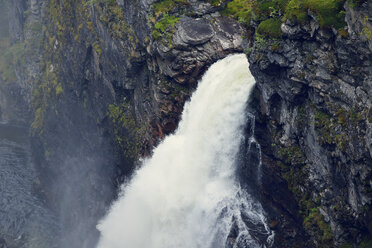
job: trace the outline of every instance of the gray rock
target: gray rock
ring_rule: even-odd
[[[191,45],[199,45],[204,43],[210,40],[215,34],[214,29],[213,31],[212,25],[203,19],[202,19],[181,18],[180,22],[177,27],[177,32],[176,36],[178,36],[183,43]]]
[[[320,67],[319,67],[316,72],[316,77],[322,80],[327,80],[325,81],[331,80],[331,77],[329,73],[324,68]]]
[[[287,35],[290,38],[294,38],[299,37],[302,32],[301,27],[298,25],[292,26],[288,25],[285,23],[284,22],[281,26],[281,31],[282,29],[283,34]]]
[[[273,53],[269,52],[268,54],[268,58],[270,62],[271,63],[275,63],[279,65],[281,67],[286,67],[288,64],[286,58],[280,54],[276,53]]]

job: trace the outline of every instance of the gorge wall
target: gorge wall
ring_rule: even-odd
[[[372,44],[371,33],[372,1],[360,1],[345,2],[345,30],[323,26],[314,12],[306,11],[306,21],[302,23],[287,19],[280,27],[280,36],[259,32],[261,20],[250,15],[248,22],[228,9],[237,1],[101,0],[91,1],[65,0],[16,0],[0,2],[9,9],[9,38],[1,48],[9,63],[1,63],[0,100],[2,120],[21,121],[30,127],[34,161],[39,166],[40,182],[35,188],[62,220],[61,227],[64,238],[59,241],[61,247],[91,247],[96,241],[95,225],[115,196],[115,189],[129,177],[138,158],[148,156],[155,145],[167,134],[173,132],[178,123],[183,107],[204,71],[214,62],[232,53],[247,52],[251,71],[257,81],[253,99],[248,110],[256,115],[256,137],[262,148],[263,167],[263,179],[256,192],[269,216],[270,227],[276,231],[274,247],[352,247],[357,244],[368,245],[371,239],[372,227],[371,199],[372,195],[372,112],[371,108],[372,66]],[[242,181],[249,179],[249,160],[242,169]],[[269,15],[281,17],[282,13],[273,9]]]

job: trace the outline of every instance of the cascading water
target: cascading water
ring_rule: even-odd
[[[273,235],[267,225],[261,205],[242,189],[236,179],[236,157],[244,137],[243,132],[247,117],[245,113],[247,100],[255,82],[249,71],[246,55],[232,55],[216,63],[207,71],[190,101],[186,103],[180,124],[176,132],[168,137],[155,149],[151,158],[145,161],[142,167],[137,171],[128,185],[123,185],[122,192],[108,214],[98,226],[101,236],[98,248],[190,248],[247,247],[270,247]],[[265,237],[262,243],[257,236]]]

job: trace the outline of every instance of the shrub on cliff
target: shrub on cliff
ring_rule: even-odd
[[[344,20],[345,14],[343,7],[346,0],[233,0],[226,5],[225,13],[237,19],[244,24],[249,25],[251,18],[258,22],[264,22],[260,29],[262,34],[269,34],[267,36],[278,35],[277,30],[279,19],[283,21],[287,19],[294,21],[296,21],[301,24],[305,23],[308,19],[309,14],[314,16],[322,28],[328,28],[333,27],[338,29],[343,28],[346,24]],[[354,4],[359,4],[366,0],[349,0]],[[272,28],[268,27],[273,24]]]
[[[233,16],[236,19],[241,23],[244,24],[249,25],[252,15],[252,10],[254,2],[253,0],[235,0],[228,3],[226,8],[224,12],[225,14]]]
[[[260,23],[257,29],[257,32],[262,35],[273,38],[278,38],[282,36],[282,32],[280,27],[281,25],[281,21],[277,19],[271,18],[266,20],[265,20]]]
[[[315,13],[317,17],[317,20],[322,27],[330,27],[341,28],[345,26],[346,24],[344,20],[345,18],[345,12],[343,6],[346,0],[306,0],[305,5],[307,9]]]

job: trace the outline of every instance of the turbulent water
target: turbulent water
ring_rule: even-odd
[[[0,247],[50,248],[55,247],[55,237],[58,231],[57,225],[53,214],[46,208],[41,200],[35,196],[33,186],[37,184],[37,179],[35,169],[30,160],[30,149],[26,130],[20,127],[0,123],[0,128]]]
[[[232,55],[212,65],[199,84],[198,88],[184,108],[182,119],[176,132],[168,137],[155,149],[151,158],[143,162],[143,166],[137,171],[128,185],[123,185],[121,194],[108,213],[98,226],[102,236],[97,247],[101,248],[202,248],[237,247],[269,247],[274,234],[268,228],[261,205],[241,189],[236,176],[236,159],[243,137],[244,126],[247,119],[245,113],[247,100],[255,82],[249,71],[246,55]]]

